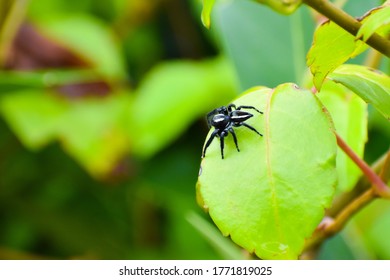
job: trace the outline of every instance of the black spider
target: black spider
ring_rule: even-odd
[[[252,117],[253,115],[245,111],[241,111],[241,109],[252,109],[256,111],[261,114],[264,113],[252,106],[245,106],[245,105],[236,107],[233,103],[227,106],[228,107],[223,106],[213,110],[207,114],[207,120],[209,127],[214,127],[215,129],[207,141],[202,154],[202,158],[204,158],[208,147],[216,136],[220,138],[221,155],[224,160],[224,137],[231,133],[238,152],[240,151],[238,145],[237,138],[233,127],[237,127],[244,126],[250,129],[258,134],[258,135],[263,136],[262,134],[258,132],[255,128],[245,123],[245,121]]]

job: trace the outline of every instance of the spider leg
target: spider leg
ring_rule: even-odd
[[[220,140],[221,156],[223,160],[224,158],[224,137],[226,137],[228,133],[226,133],[228,132],[224,130],[221,134],[220,136]]]
[[[241,105],[243,106],[239,106],[235,109],[237,110],[246,109],[252,109],[256,111],[261,114],[263,114],[263,112],[259,111],[259,110],[252,106],[251,106]]]
[[[206,153],[207,148],[208,148],[215,137],[218,134],[219,130],[220,129],[215,129],[212,133],[205,146],[202,154],[202,158],[204,158]]]
[[[258,132],[255,128],[245,123],[241,123],[240,125],[244,126],[257,133],[258,135],[263,136],[262,134]]]
[[[236,146],[238,152],[240,151],[238,145],[237,138],[233,128],[231,127],[228,129],[230,130],[228,131],[232,134],[234,142]]]
[[[227,109],[229,113],[232,112],[232,108],[234,108],[236,111],[236,105],[234,104],[229,104],[227,107]]]
[[[220,141],[221,155],[222,159],[224,159],[224,137],[222,137],[221,136]]]

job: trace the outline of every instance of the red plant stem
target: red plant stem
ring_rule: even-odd
[[[362,171],[368,179],[372,184],[373,187],[377,194],[385,198],[389,198],[390,200],[390,189],[375,172],[367,165],[365,161],[359,158],[356,154],[345,142],[337,133],[335,133],[337,141],[338,146],[349,156]]]

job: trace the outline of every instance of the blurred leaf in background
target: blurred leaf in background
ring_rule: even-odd
[[[176,1],[66,1],[8,1],[4,12],[6,24],[2,26],[2,31],[12,27],[12,43],[4,47],[3,69],[0,74],[1,146],[1,207],[0,258],[126,258],[135,259],[162,258],[217,258],[218,256],[200,234],[193,229],[186,219],[186,212],[195,208],[194,189],[200,155],[199,149],[205,130],[203,115],[212,108],[233,98],[236,93],[236,79],[227,60],[219,55],[203,33],[199,19],[188,2]],[[177,28],[181,23],[185,30]]]

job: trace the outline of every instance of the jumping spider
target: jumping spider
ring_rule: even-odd
[[[263,136],[262,134],[258,132],[255,128],[245,123],[245,121],[254,116],[252,114],[245,111],[241,111],[241,109],[252,109],[256,111],[261,114],[264,113],[252,106],[247,106],[243,105],[238,107],[234,104],[230,104],[230,105],[217,108],[207,114],[207,120],[209,127],[214,127],[215,129],[207,141],[202,154],[202,158],[205,158],[206,151],[209,146],[215,137],[220,137],[220,146],[222,159],[224,159],[224,139],[230,132],[232,136],[238,152],[240,151],[238,145],[237,138],[233,127],[237,127],[244,126],[257,133],[258,135]]]

